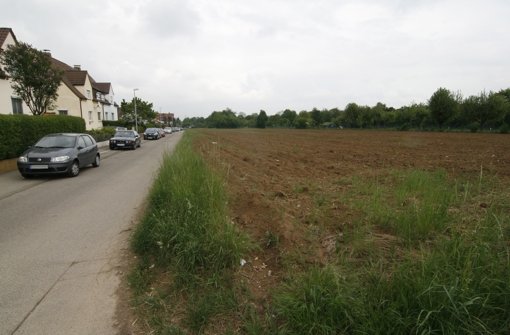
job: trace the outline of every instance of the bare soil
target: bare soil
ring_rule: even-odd
[[[246,260],[246,264],[240,268],[237,277],[250,291],[253,304],[262,312],[270,298],[272,289],[282,281],[289,272],[298,271],[313,264],[326,264],[343,230],[351,224],[357,213],[343,203],[340,194],[344,194],[353,183],[348,182],[352,177],[369,178],[389,172],[410,169],[436,170],[442,169],[450,175],[471,178],[481,175],[497,175],[503,183],[510,181],[510,136],[496,134],[443,133],[335,130],[200,130],[195,143],[196,149],[214,166],[226,175],[232,221],[259,245]],[[381,233],[378,237],[381,244],[390,243],[395,237]]]

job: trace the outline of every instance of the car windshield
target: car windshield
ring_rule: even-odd
[[[39,140],[35,145],[35,147],[42,148],[71,148],[75,146],[76,137],[74,136],[59,135],[57,136],[46,136]]]
[[[116,132],[114,136],[117,137],[135,137],[134,133],[131,131],[119,131],[117,132]]]

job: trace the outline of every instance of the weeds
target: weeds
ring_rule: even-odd
[[[227,217],[226,199],[221,178],[210,171],[200,157],[191,151],[190,137],[186,134],[172,157],[165,157],[163,166],[152,190],[147,213],[133,238],[133,248],[139,256],[139,264],[128,277],[138,305],[157,334],[215,333],[208,326],[218,318],[240,323],[221,330],[226,334],[503,334],[510,330],[510,199],[507,191],[498,189],[498,180],[487,175],[483,169],[470,180],[452,180],[445,172],[397,171],[369,178],[341,178],[335,185],[336,195],[312,188],[313,184],[296,184],[293,193],[309,198],[313,210],[302,217],[309,228],[299,247],[287,250],[284,236],[268,229],[262,239],[264,248],[278,248],[284,282],[272,292],[268,305],[258,307],[246,288],[235,282],[234,267],[249,248],[248,240],[237,231]],[[330,227],[324,221],[329,199],[341,199],[343,207],[351,209],[349,222],[336,225],[341,231],[342,238],[324,263],[314,262],[312,246]]]
[[[274,307],[280,323],[280,331],[284,334],[312,333],[317,334],[357,333],[364,334],[507,334],[510,325],[510,249],[508,242],[510,235],[510,207],[508,199],[480,184],[473,190],[468,182],[451,182],[443,172],[429,173],[420,170],[396,174],[368,183],[355,180],[358,197],[351,193],[352,203],[364,211],[367,219],[358,221],[346,237],[346,241],[351,249],[358,242],[370,251],[365,257],[364,265],[354,264],[343,253],[336,267],[314,268],[292,276],[275,294]],[[391,253],[377,253],[377,245],[370,242],[370,228],[385,227],[392,231],[411,247],[400,251],[397,257]],[[455,226],[472,211],[469,217],[470,226]],[[461,216],[449,214],[447,209],[458,206]],[[479,207],[480,198],[495,205]]]
[[[159,175],[154,184],[150,194],[147,212],[134,234],[132,241],[133,250],[140,256],[141,261],[131,274],[129,280],[136,296],[135,300],[146,310],[150,311],[152,324],[158,332],[170,334],[180,334],[181,330],[170,322],[168,314],[172,312],[170,306],[187,299],[178,313],[185,313],[184,322],[189,329],[197,333],[201,332],[211,317],[228,311],[236,306],[235,297],[232,292],[232,280],[227,270],[237,264],[249,247],[248,239],[240,234],[227,217],[227,199],[223,188],[222,179],[211,171],[200,157],[191,150],[190,135],[185,135],[171,156],[165,156]],[[155,273],[169,269],[175,274],[171,281],[159,281]],[[163,293],[171,290],[183,292],[183,297]]]

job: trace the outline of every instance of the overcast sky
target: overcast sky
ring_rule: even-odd
[[[21,0],[13,1],[1,0],[0,26],[12,28],[17,38],[39,49],[50,49],[54,57],[70,65],[79,64],[92,75],[96,81],[112,83],[118,102],[133,98],[133,88],[138,88],[137,96],[154,104],[154,110],[175,113],[177,117],[207,116],[213,111],[227,108],[248,114],[257,113],[262,109],[271,115],[288,108],[298,111],[338,107],[342,109],[350,102],[371,106],[380,101],[394,107],[427,101],[437,88],[442,87],[461,92],[465,96],[510,87],[510,0],[307,0],[188,0]]]

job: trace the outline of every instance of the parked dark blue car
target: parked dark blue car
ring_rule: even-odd
[[[36,175],[66,174],[73,177],[78,175],[81,168],[91,164],[95,167],[100,166],[100,156],[96,142],[90,135],[77,133],[60,133],[58,134],[50,134],[43,137],[38,142],[23,153],[17,160],[17,167],[22,176],[26,178]]]

